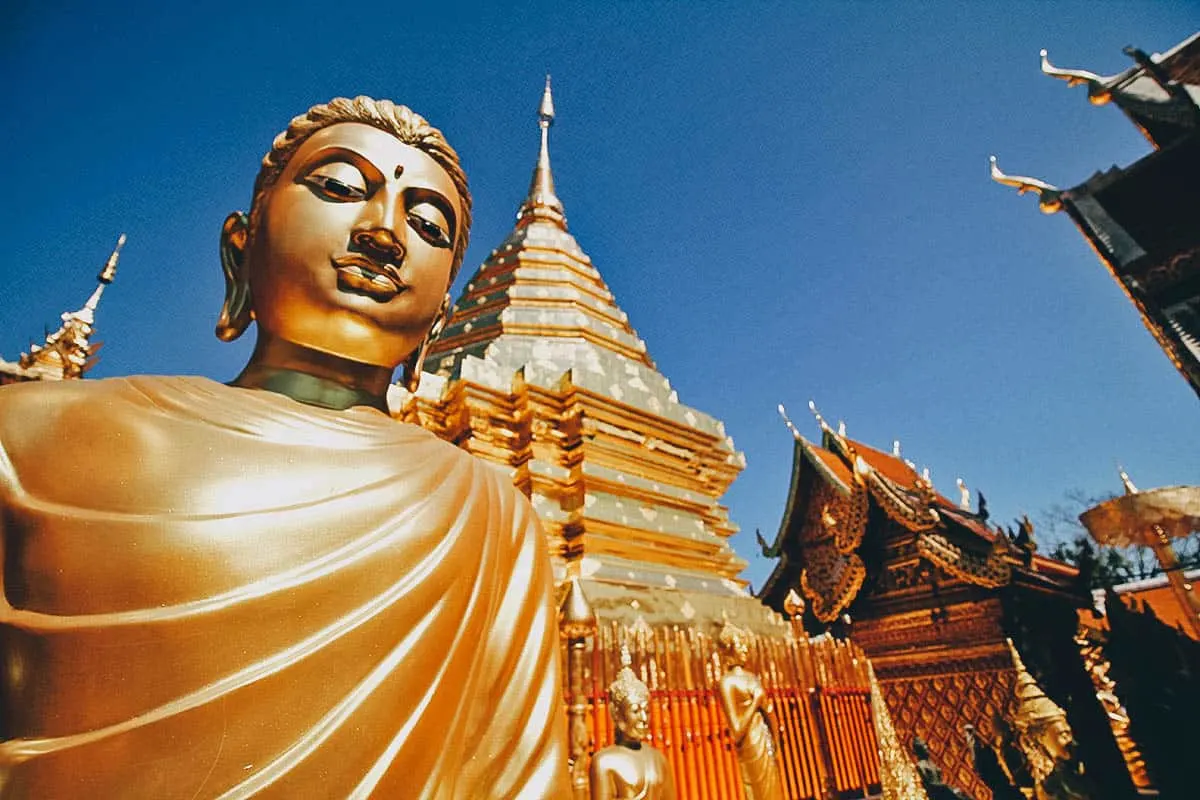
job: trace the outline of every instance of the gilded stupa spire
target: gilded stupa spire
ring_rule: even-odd
[[[40,345],[32,345],[29,352],[21,355],[19,364],[27,372],[44,379],[68,379],[79,378],[91,367],[91,359],[97,347],[89,343],[95,324],[95,313],[106,286],[113,282],[121,250],[126,240],[126,235],[122,232],[117,243],[97,277],[98,285],[81,309],[61,315],[62,324],[58,330],[48,335],[44,343]]]
[[[556,195],[550,162],[548,136],[555,117],[551,84],[551,79],[548,74],[538,112],[538,123],[541,134],[540,151],[532,177],[529,192],[518,213],[518,226],[527,225],[536,221],[548,222],[566,230],[567,223],[562,203]]]

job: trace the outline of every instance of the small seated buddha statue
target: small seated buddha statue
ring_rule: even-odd
[[[622,648],[622,668],[608,690],[609,706],[615,729],[616,743],[599,751],[593,756],[590,768],[590,800],[672,800],[676,797],[671,768],[663,754],[643,742],[649,734],[649,714],[650,692],[645,683],[638,678],[632,669],[628,649]]]

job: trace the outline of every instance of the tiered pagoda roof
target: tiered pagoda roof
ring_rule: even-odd
[[[999,182],[1039,194],[1042,210],[1049,213],[1065,209],[1140,313],[1146,327],[1195,391],[1200,395],[1200,235],[1195,224],[1195,209],[1200,206],[1200,34],[1196,34],[1163,55],[1150,55],[1130,47],[1125,51],[1136,63],[1122,73],[1105,77],[1089,71],[1054,67],[1042,51],[1042,72],[1074,85],[1087,85],[1089,98],[1096,105],[1113,104],[1119,107],[1148,139],[1155,151],[1130,166],[1098,172],[1079,186],[1063,190],[1035,178],[1006,175],[997,168],[993,157],[992,176]]]
[[[516,483],[529,493],[550,536],[552,554],[578,566],[589,581],[588,597],[601,604],[606,585],[688,590],[715,597],[746,596],[744,581],[736,577],[746,564],[729,548],[728,539],[737,529],[718,500],[745,465],[720,421],[683,403],[658,369],[600,274],[571,233],[554,184],[549,155],[549,130],[555,118],[549,81],[539,109],[540,148],[530,187],[519,209],[514,229],[474,274],[454,306],[445,330],[431,346],[418,396],[402,415],[513,471]],[[700,613],[694,602],[684,612]]]
[[[985,503],[973,513],[964,485],[959,484],[964,497],[956,504],[935,490],[927,471],[920,475],[913,464],[900,458],[898,446],[889,454],[847,437],[843,429],[833,430],[818,413],[821,443],[810,442],[789,423],[795,440],[793,470],[787,506],[773,545],[761,540],[764,556],[780,559],[758,595],[771,607],[782,610],[788,590],[801,588],[817,621],[831,623],[852,606],[869,575],[868,562],[884,557],[887,569],[876,563],[877,589],[901,589],[915,578],[910,569],[923,560],[949,579],[991,590],[1017,581],[1056,588],[1074,573],[1071,568],[1036,554],[1031,543],[1024,548],[1001,529],[989,527]],[[872,513],[890,521],[902,535],[889,542],[863,543]],[[1028,542],[1033,530],[1030,524],[1023,534]]]

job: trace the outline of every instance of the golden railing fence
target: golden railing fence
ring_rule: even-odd
[[[608,708],[607,688],[621,667],[621,645],[628,646],[632,667],[651,690],[649,743],[662,751],[671,765],[678,795],[689,800],[745,800],[733,746],[716,689],[723,670],[714,636],[692,627],[639,624],[630,629],[616,622],[601,621],[585,652],[582,688],[588,702],[585,718],[593,752],[613,743],[614,731]],[[751,656],[745,668],[759,675],[774,706],[779,760],[788,796],[795,799],[864,797],[879,792],[880,778],[878,747],[871,711],[868,660],[852,643],[827,637],[811,640],[789,636],[751,636]]]

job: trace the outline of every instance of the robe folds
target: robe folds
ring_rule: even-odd
[[[310,407],[269,392],[228,387],[202,378],[138,378],[19,384],[0,389],[0,544],[3,561],[0,613],[0,798],[431,798],[537,798],[566,796],[566,748],[550,572],[543,535],[529,504],[499,471],[418,428],[364,407],[339,412]]]

